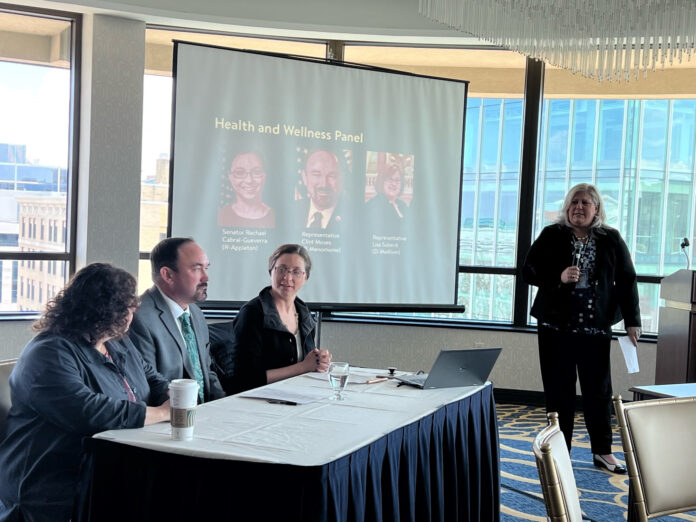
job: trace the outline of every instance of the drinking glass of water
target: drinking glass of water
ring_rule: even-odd
[[[344,400],[342,393],[347,383],[349,375],[349,364],[344,362],[331,362],[328,371],[329,381],[333,390],[334,394],[330,399],[340,401]]]

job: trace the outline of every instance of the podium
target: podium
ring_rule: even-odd
[[[666,302],[659,308],[659,327],[656,360],[655,384],[666,384],[696,382],[696,271],[683,269],[661,279],[660,296]]]

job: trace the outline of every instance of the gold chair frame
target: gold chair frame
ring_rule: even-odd
[[[554,522],[581,522],[583,518],[570,457],[564,437],[559,427],[557,413],[551,411],[548,415],[550,423],[536,437],[533,443],[533,449],[537,466],[548,517],[547,520]]]

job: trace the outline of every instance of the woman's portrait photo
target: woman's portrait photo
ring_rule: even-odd
[[[409,213],[409,206],[413,197],[413,169],[414,155],[369,151],[367,157],[367,166],[365,192],[366,209],[370,225],[376,230],[391,231],[398,231],[403,225]]]
[[[251,150],[246,152],[241,152],[234,155],[228,169],[223,177],[221,191],[221,206],[218,212],[217,225],[224,227],[271,228],[275,226],[275,211],[262,200],[262,195],[266,179],[266,172],[262,152]]]

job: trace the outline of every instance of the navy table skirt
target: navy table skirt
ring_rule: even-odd
[[[104,440],[88,439],[84,475],[88,483],[80,510],[80,520],[93,522],[116,521],[287,521],[308,522],[379,521],[442,522],[499,520],[499,462],[496,414],[492,386],[488,385],[478,393],[447,405],[418,421],[390,433],[354,452],[325,465],[308,467],[199,458],[147,450]]]

